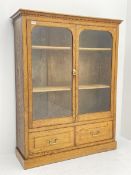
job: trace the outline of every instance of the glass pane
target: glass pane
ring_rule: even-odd
[[[110,109],[110,90],[105,88],[106,89],[98,89],[84,90],[80,90],[79,95],[79,113],[81,114],[88,113],[86,112],[91,113],[101,111],[109,111]]]
[[[79,40],[80,44],[79,43],[80,47],[91,48],[112,48],[112,37],[111,33],[103,31],[87,30],[85,30],[81,32],[80,35],[80,42]]]
[[[51,118],[57,117],[61,116],[62,117],[71,115],[71,102],[70,98],[71,96],[71,92],[69,91],[65,92],[67,91],[62,92],[63,91],[59,92],[52,92],[38,93],[34,93],[33,96],[33,115],[37,117],[35,119],[43,118],[47,118],[49,116]]]
[[[108,32],[103,31],[87,30],[83,30],[80,35],[79,50],[79,97],[78,95],[79,101],[79,109],[78,113],[81,114],[89,113],[106,111],[110,111],[111,101],[111,76],[112,54],[112,37],[110,33]]]
[[[70,116],[72,115],[72,98],[71,94],[72,88],[72,34],[68,29],[55,27],[49,27],[39,26],[33,28],[32,33],[32,85],[33,90],[32,94],[33,100],[33,120],[49,118],[61,117]]]

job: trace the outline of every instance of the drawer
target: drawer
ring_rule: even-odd
[[[77,145],[82,144],[92,143],[93,142],[100,141],[108,139],[111,139],[112,137],[112,121],[108,121],[110,122],[104,122],[100,123],[90,124],[79,126],[76,127],[76,143]]]
[[[29,152],[31,153],[35,153],[46,152],[58,149],[60,149],[68,147],[74,146],[74,131],[73,127],[69,127],[69,128],[58,129],[54,130],[38,132],[30,133],[29,136]]]

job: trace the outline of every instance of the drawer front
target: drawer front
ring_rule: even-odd
[[[110,139],[112,138],[112,121],[108,121],[110,122],[106,122],[100,123],[90,124],[79,126],[76,127],[76,143],[77,145],[82,144],[90,143],[103,140]]]
[[[71,127],[67,128],[66,128],[54,130],[46,131],[31,133],[29,135],[29,152],[31,153],[35,153],[46,152],[58,149],[62,149],[62,148],[74,146],[74,129]]]

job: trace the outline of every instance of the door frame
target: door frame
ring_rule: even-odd
[[[112,120],[115,116],[114,117],[115,109],[115,102],[116,94],[115,96],[116,86],[116,50],[117,46],[116,45],[117,41],[116,40],[117,36],[117,32],[116,28],[112,27],[99,26],[85,25],[77,25],[76,38],[77,38],[76,47],[76,69],[78,73],[77,72],[76,81],[76,120],[77,122],[89,120],[93,120],[105,118],[112,118]],[[112,60],[111,83],[111,109],[110,111],[100,112],[88,113],[79,115],[78,112],[78,106],[79,102],[78,95],[79,75],[79,39],[80,33],[84,30],[95,30],[109,32],[112,36],[112,43],[113,41],[112,50]]]
[[[29,115],[29,128],[37,128],[45,126],[49,126],[54,125],[63,124],[75,122],[75,117],[76,111],[75,113],[76,103],[76,96],[75,92],[76,86],[75,88],[76,82],[76,78],[77,77],[73,76],[73,69],[76,69],[76,65],[75,58],[76,57],[75,52],[76,49],[75,38],[74,36],[76,31],[75,29],[75,25],[73,24],[69,24],[53,22],[42,21],[38,20],[28,19],[27,22],[27,46],[28,72],[28,89],[29,97],[28,95],[29,101],[29,112],[28,117]],[[32,56],[31,49],[32,51],[31,45],[32,47],[31,41],[31,37],[32,29],[37,26],[41,26],[56,27],[66,28],[71,31],[72,35],[72,116],[58,117],[52,119],[52,118],[45,119],[33,120],[32,115],[32,77]]]

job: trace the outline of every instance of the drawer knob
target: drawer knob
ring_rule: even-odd
[[[100,131],[98,130],[96,131],[92,131],[90,132],[91,136],[94,136],[92,137],[97,136],[100,134]]]
[[[57,139],[55,138],[56,139],[52,139],[48,140],[48,144],[51,145],[55,145],[57,143]]]

